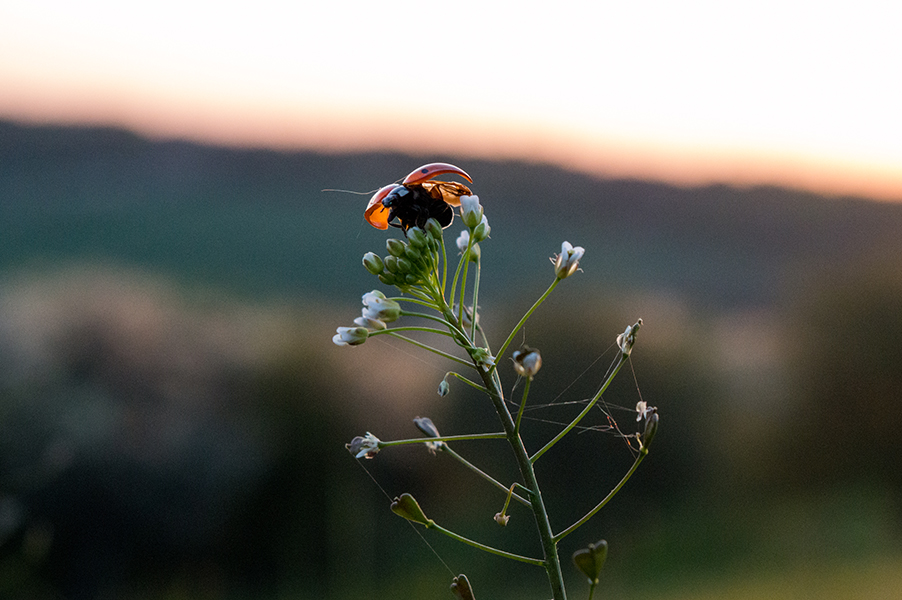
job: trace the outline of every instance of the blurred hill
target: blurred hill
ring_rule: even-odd
[[[378,284],[359,264],[365,251],[382,252],[387,235],[364,224],[361,213],[369,197],[322,190],[371,191],[432,160],[452,161],[470,173],[494,231],[483,245],[482,322],[495,346],[553,277],[548,261],[565,239],[587,249],[580,276],[569,279],[527,324],[526,340],[542,349],[545,366],[531,393],[538,403],[591,397],[607,361],[602,353],[636,316],[646,321],[631,365],[605,396],[628,423],[638,395],[659,408],[663,420],[651,457],[581,539],[565,540],[562,554],[603,536],[612,544],[609,589],[653,597],[671,583],[816,566],[816,572],[881,556],[892,564],[902,536],[902,437],[895,427],[902,409],[902,205],[773,188],[677,187],[651,182],[602,179],[546,165],[381,153],[335,154],[232,149],[145,138],[110,128],[27,126],[0,121],[0,598],[255,598],[440,597],[447,571],[384,505],[386,498],[345,452],[342,444],[369,429],[384,439],[413,436],[410,418],[430,415],[445,434],[494,428],[495,416],[466,388],[441,401],[433,392],[448,366],[441,360],[414,361],[408,349],[381,342],[343,350],[328,341],[333,331],[359,314],[359,296]],[[531,530],[520,512],[502,534],[491,519],[499,497],[438,457],[412,451],[382,454],[365,465],[389,495],[409,491],[448,523],[491,543],[531,553]],[[554,524],[569,524],[617,480],[631,458],[619,438],[592,433],[563,441],[547,485]],[[543,577],[498,563],[430,537],[444,560],[467,572],[482,598],[526,598]],[[569,414],[565,404],[529,416],[528,444],[541,444]],[[498,462],[490,445],[465,448],[478,465]]]
[[[670,289],[710,308],[773,303],[779,299],[787,279],[799,265],[828,265],[882,247],[882,251],[898,250],[902,219],[902,204],[876,203],[861,199],[831,198],[771,187],[740,189],[720,185],[687,189],[642,181],[605,180],[545,165],[389,154],[331,155],[217,148],[176,141],[151,141],[120,130],[96,128],[28,127],[0,121],[0,218],[6,226],[0,242],[0,269],[70,260],[109,259],[169,272],[182,279],[216,285],[250,295],[327,295],[359,291],[346,277],[333,276],[336,263],[344,266],[381,242],[385,235],[364,225],[361,216],[368,197],[321,191],[336,188],[366,192],[406,175],[416,165],[439,158],[466,165],[495,230],[492,240],[501,256],[521,256],[521,262],[492,276],[504,286],[522,279],[539,260],[551,255],[564,238],[592,250],[586,266],[615,288]]]

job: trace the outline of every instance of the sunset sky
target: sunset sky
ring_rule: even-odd
[[[259,0],[244,3],[171,0],[149,2],[0,0],[0,117],[33,122],[82,122],[124,125],[146,134],[245,145],[336,150],[386,148],[445,154],[540,160],[611,175],[660,178],[674,182],[778,183],[834,194],[851,193],[902,201],[902,10],[883,0],[804,2],[795,0],[644,2],[501,2],[458,0],[452,2]]]

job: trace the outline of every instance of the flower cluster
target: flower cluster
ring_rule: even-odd
[[[371,273],[378,276],[381,282],[387,285],[396,286],[402,289],[423,283],[435,270],[442,237],[442,228],[434,219],[430,219],[423,228],[413,227],[407,230],[407,241],[391,238],[386,241],[387,256],[382,258],[369,251],[363,258],[364,267]]]

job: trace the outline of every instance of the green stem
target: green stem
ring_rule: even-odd
[[[442,448],[442,452],[446,452],[466,467],[484,479],[497,488],[506,493],[509,489],[500,482],[496,480],[490,475],[477,467],[452,449],[447,445]],[[512,497],[525,506],[530,506],[530,501],[517,494],[513,494]]]
[[[441,335],[449,337],[454,337],[453,333],[445,330],[418,326],[405,326],[401,327],[393,327],[388,329],[371,331],[369,335],[372,336],[377,335],[390,334],[401,331],[419,331]]]
[[[444,240],[443,234],[440,239],[440,243],[442,252],[442,256],[443,272],[441,282],[441,293],[443,297],[446,288],[447,278],[447,258],[445,245]]]
[[[455,272],[454,276],[452,280],[451,290],[448,297],[451,303],[453,304],[455,300],[457,286],[460,274],[465,262],[469,259],[466,255],[462,255]]]
[[[475,345],[477,326],[477,306],[479,289],[481,272],[481,258],[476,261],[476,273],[474,279],[473,298],[471,320],[471,331],[470,338]]]
[[[462,323],[463,317],[465,302],[466,283],[468,275],[468,271],[470,260],[470,254],[473,243],[473,239],[471,235],[468,240],[468,244],[466,250],[463,254],[463,259],[465,263],[463,270],[463,276],[461,280],[460,295],[459,302],[458,300],[459,310],[458,318]]]
[[[463,382],[483,392],[487,391],[483,386],[477,383],[472,381],[465,377],[455,372],[451,371],[446,376],[451,374]]]
[[[575,427],[588,413],[594,406],[606,390],[624,363],[624,356],[621,354],[619,359],[608,378],[590,402],[586,406],[580,414],[563,430],[530,458],[530,461],[534,463],[539,458]]]
[[[400,314],[404,316],[418,317],[434,321],[445,325],[450,331],[450,333],[443,330],[421,329],[424,331],[436,332],[454,337],[465,337],[465,333],[454,324],[449,322],[444,318],[426,313],[411,312],[402,310]],[[403,328],[392,328],[396,331]]]
[[[469,367],[473,367],[472,363],[458,357],[442,351],[402,335],[395,333],[396,330],[384,330],[384,332],[390,335],[436,354]]]
[[[561,280],[556,278],[555,280],[544,293],[524,315],[510,333],[508,337],[502,345],[496,356],[496,364],[508,347],[517,333],[534,311],[539,307],[555,288]]]
[[[507,436],[502,432],[497,433],[477,434],[469,434],[446,436],[406,439],[402,440],[380,441],[378,446],[381,448],[410,444],[434,442],[439,442],[473,440],[503,439]]]
[[[606,503],[616,495],[629,479],[638,467],[647,454],[647,450],[640,452],[629,471],[624,476],[621,480],[609,493],[605,498],[582,518],[561,532],[554,536],[554,540],[558,542],[567,535],[571,533],[588,521],[593,516],[606,505]]]
[[[544,566],[544,560],[532,558],[515,554],[491,547],[469,539],[459,535],[438,525],[433,520],[429,520],[426,524],[427,529],[434,529],[454,539],[484,551],[500,556],[514,560],[538,566]]]
[[[566,595],[561,564],[546,508],[542,496],[533,465],[522,441],[515,429],[515,423],[505,403],[499,380],[496,373],[482,367],[477,368],[484,382],[490,398],[504,429],[506,436],[514,454],[526,489],[531,490],[530,503],[536,523],[545,559],[542,564],[545,568],[554,600],[566,600]]]
[[[533,377],[528,377],[527,376],[523,394],[516,419],[515,426],[515,432],[519,435],[521,421],[524,410],[526,404],[531,382]]]
[[[410,297],[406,296],[396,296],[398,297],[387,298],[393,301],[400,302],[404,301],[419,304],[425,307],[433,309],[437,308],[435,304],[431,301],[427,299],[423,299]]]

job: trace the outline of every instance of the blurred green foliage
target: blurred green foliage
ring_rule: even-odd
[[[364,251],[383,251],[385,236],[361,220],[367,197],[321,192],[325,188],[372,190],[433,159],[392,154],[326,155],[212,148],[180,142],[151,142],[117,130],[0,126],[0,596],[39,598],[441,598],[455,573],[466,572],[480,598],[525,598],[544,581],[540,569],[497,561],[427,534],[441,561],[412,529],[389,511],[389,497],[408,491],[443,525],[498,546],[534,555],[531,515],[514,507],[507,529],[492,522],[504,498],[452,462],[413,447],[384,452],[359,468],[342,444],[369,429],[384,439],[415,436],[411,418],[429,415],[444,434],[496,428],[492,409],[462,384],[442,399],[434,391],[449,365],[380,341],[349,350],[332,346],[331,334],[359,313],[357,297],[379,285],[359,264]],[[620,426],[630,429],[639,397],[660,408],[661,424],[651,455],[621,494],[580,533],[562,544],[563,556],[604,536],[611,547],[598,595],[640,590],[643,597],[676,597],[690,585],[745,599],[757,595],[724,579],[772,581],[785,572],[801,581],[844,564],[853,583],[859,572],[886,578],[900,540],[902,435],[896,429],[902,407],[902,206],[768,188],[676,188],[654,183],[602,180],[545,166],[441,157],[469,170],[493,228],[483,245],[482,324],[498,342],[554,276],[547,260],[565,239],[587,248],[582,274],[569,279],[527,325],[523,340],[542,350],[544,366],[529,396],[544,407],[525,413],[527,443],[541,444],[593,394],[607,366],[614,337],[639,316],[645,323],[631,361],[604,398]],[[539,464],[555,528],[567,527],[613,485],[632,459],[623,439],[592,430],[565,440]],[[493,466],[504,481],[516,472],[492,441],[454,447],[480,466]]]

